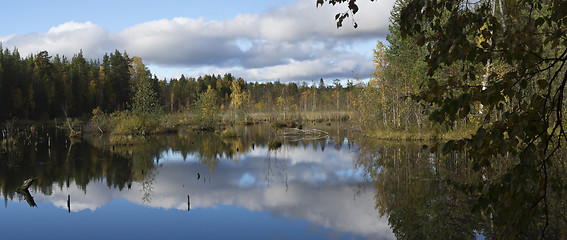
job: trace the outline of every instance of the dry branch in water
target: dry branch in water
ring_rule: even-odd
[[[283,136],[285,140],[290,141],[316,140],[322,139],[328,137],[328,132],[317,129],[305,129],[291,128],[287,128],[280,134]]]

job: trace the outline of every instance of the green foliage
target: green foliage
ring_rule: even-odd
[[[151,78],[151,73],[143,63],[141,58],[135,56],[132,60],[132,65],[130,69],[130,75],[132,76],[133,86],[132,92],[133,92],[131,108],[134,114],[139,115],[143,117],[154,114],[161,114],[161,105],[160,107],[158,96]]]
[[[435,108],[430,115],[432,120],[449,126],[455,121],[465,118],[469,112],[480,105],[480,112],[484,117],[484,123],[472,137],[446,143],[444,148],[446,153],[464,149],[471,151],[469,157],[474,163],[476,169],[491,172],[497,169],[505,174],[492,177],[486,181],[474,185],[481,194],[478,209],[492,213],[500,236],[504,238],[539,230],[542,237],[558,234],[550,224],[549,205],[549,196],[557,192],[566,192],[565,187],[551,188],[551,182],[562,182],[563,178],[550,172],[548,168],[558,160],[555,155],[567,138],[563,125],[565,121],[563,115],[564,95],[566,83],[567,41],[563,36],[567,30],[564,23],[567,15],[567,9],[563,1],[535,2],[523,1],[511,2],[481,1],[470,3],[453,0],[440,3],[412,1],[400,11],[401,22],[400,27],[402,36],[421,38],[420,45],[428,44],[428,74],[430,79],[417,99]],[[511,166],[503,169],[493,164],[494,159],[508,157],[512,162]],[[458,65],[462,70],[453,76],[443,77],[440,71]],[[501,13],[495,14],[497,7]],[[426,29],[424,22],[430,23]]]
[[[363,85],[360,92],[353,103],[355,109],[357,114],[357,119],[365,129],[384,128],[388,128],[398,130],[408,130],[414,127],[424,131],[429,131],[432,126],[427,120],[425,116],[426,108],[411,100],[411,95],[419,93],[419,86],[425,82],[425,73],[426,65],[421,61],[425,54],[425,48],[415,47],[415,41],[411,39],[402,40],[400,37],[395,35],[399,30],[394,21],[390,28],[391,35],[387,37],[390,44],[386,46],[382,42],[378,42],[374,53],[374,59],[375,69],[369,82]],[[395,21],[395,16],[391,20]]]
[[[155,115],[140,115],[134,114],[128,111],[123,111],[118,114],[114,115],[114,120],[116,123],[115,127],[112,132],[112,134],[117,135],[145,135],[161,129],[159,123],[159,116]]]
[[[427,63],[423,61],[427,53],[427,49],[423,46],[418,46],[418,37],[410,37],[402,38],[400,31],[400,16],[399,12],[405,3],[404,1],[397,1],[391,13],[390,34],[386,37],[390,45],[385,45],[379,41],[374,51],[373,61],[375,66],[372,76],[368,83],[361,86],[361,90],[355,99],[353,106],[356,111],[356,118],[367,135],[377,136],[381,138],[404,139],[451,139],[457,136],[470,136],[464,133],[468,129],[478,127],[478,122],[474,121],[476,112],[459,111],[463,118],[458,121],[451,121],[452,130],[440,130],[439,124],[429,120],[425,114],[433,108],[412,100],[412,96],[419,95],[421,87],[428,83],[427,72]],[[439,76],[450,76],[460,72],[456,66],[439,70]]]
[[[0,60],[0,102],[4,108],[0,113],[0,120],[16,117],[27,119],[40,119],[62,117],[64,113],[71,117],[77,117],[88,114],[90,110],[98,106],[105,111],[113,111],[125,108],[126,103],[130,101],[130,90],[129,86],[130,76],[128,70],[130,60],[127,55],[119,52],[105,56],[102,64],[98,61],[86,60],[81,51],[73,56],[71,60],[57,55],[53,57],[48,55],[47,51],[42,51],[35,55],[31,55],[22,59],[19,54],[17,48],[12,51],[1,49]]]
[[[152,84],[149,79],[138,80],[134,85],[134,95],[132,99],[132,110],[135,114],[142,115],[147,115],[152,114],[159,113],[161,109],[160,108],[158,99],[157,94],[152,87]]]
[[[108,133],[121,142],[132,139],[132,137],[139,137],[154,133],[164,132],[168,129],[166,123],[165,125],[161,115],[157,113],[145,114],[137,114],[131,111],[125,111],[115,112],[111,114],[106,114],[101,111],[99,107],[93,110],[93,116],[89,122],[87,127],[89,127],[95,132]],[[122,142],[120,145],[124,145]]]
[[[69,138],[73,139],[81,137],[82,129],[83,122],[80,120],[76,118],[66,118],[65,121],[65,125],[63,128]]]
[[[207,91],[199,95],[199,97],[195,105],[198,113],[198,123],[202,128],[209,129],[214,129],[216,124],[218,124],[219,120],[219,109],[216,103],[217,98],[217,94],[215,90],[209,85]]]

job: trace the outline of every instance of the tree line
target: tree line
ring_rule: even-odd
[[[42,119],[65,116],[63,115],[78,116],[87,113],[97,106],[107,111],[115,111],[127,108],[131,93],[131,60],[127,53],[116,52],[104,55],[102,62],[98,60],[88,60],[84,58],[82,51],[75,55],[70,59],[64,56],[50,56],[46,50],[22,59],[17,49],[10,51],[6,48],[0,52],[0,105],[2,109],[0,113],[0,119],[6,120],[11,118]]]
[[[11,51],[0,46],[0,101],[0,120],[19,119],[41,120],[62,117],[89,117],[94,109],[109,113],[126,110],[132,110],[145,112],[157,109],[170,113],[195,110],[197,101],[210,88],[213,94],[214,107],[222,111],[229,112],[235,117],[242,117],[251,112],[277,112],[285,114],[302,111],[313,112],[333,110],[348,111],[352,110],[354,100],[359,90],[350,79],[344,87],[338,79],[327,85],[322,78],[319,82],[285,83],[278,81],[260,83],[256,82],[248,82],[229,73],[222,75],[206,75],[195,78],[182,76],[168,80],[156,78],[139,57],[131,57],[125,52],[116,51],[112,53],[105,53],[101,59],[86,59],[81,50],[70,59],[61,55],[50,56],[46,50],[22,58],[17,48]]]

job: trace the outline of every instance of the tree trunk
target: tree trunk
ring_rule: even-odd
[[[487,88],[487,84],[491,69],[491,59],[492,58],[488,59],[486,66],[485,74],[483,77],[482,85],[482,89],[483,91]],[[495,16],[495,14],[496,0],[493,0],[492,3],[492,16]],[[484,105],[480,104],[479,111],[480,115],[481,114],[483,113],[483,106]],[[491,46],[493,45],[492,40],[492,36],[489,40],[489,45]],[[491,33],[492,34],[493,34],[492,30]]]

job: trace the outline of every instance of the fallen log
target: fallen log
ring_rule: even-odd
[[[35,176],[34,178],[30,178],[24,181],[22,185],[15,190],[19,191],[23,191],[28,190],[28,189],[31,185],[37,178]]]
[[[21,186],[16,189],[16,192],[22,195],[29,205],[31,207],[37,207],[37,206],[31,194],[28,189],[31,185],[37,178],[35,177],[33,178],[25,179]]]
[[[313,140],[317,140],[327,138],[329,134],[325,131],[317,129],[307,129],[291,128],[287,128],[281,133],[280,134],[288,141],[294,141]]]
[[[25,197],[24,198],[31,208],[32,207],[37,207],[37,205],[34,200],[33,196],[31,194],[28,190],[29,189],[23,189],[25,190],[20,190],[17,192],[21,194]]]

